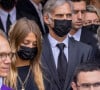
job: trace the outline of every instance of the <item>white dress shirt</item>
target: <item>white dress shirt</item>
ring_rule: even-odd
[[[80,29],[73,35],[72,36],[69,32],[69,35],[68,33],[69,37],[73,37],[76,41],[80,41],[81,35],[82,30]]]
[[[48,37],[49,40],[51,45],[53,55],[54,59],[54,61],[57,69],[58,57],[58,56],[60,52],[59,48],[56,46],[58,43],[64,43],[65,44],[64,53],[68,61],[68,37],[66,37],[66,38],[63,42],[59,42],[56,40],[49,34]]]
[[[0,76],[0,90],[1,90],[2,84],[2,78]]]
[[[11,23],[15,23],[16,21],[16,8],[14,7],[9,13],[5,11],[0,8],[0,18],[2,22],[5,32],[6,32],[6,23],[8,14],[10,14],[10,19]]]

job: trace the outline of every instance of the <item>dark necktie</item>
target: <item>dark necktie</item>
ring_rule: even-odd
[[[67,59],[64,53],[64,49],[65,45],[64,43],[59,43],[61,44],[57,44],[58,49],[59,47],[60,52],[58,58],[58,64],[57,69],[60,83],[62,88],[63,88],[65,81],[67,69]]]
[[[10,28],[11,23],[10,19],[10,15],[9,13],[7,17],[6,27],[6,31],[7,35]]]

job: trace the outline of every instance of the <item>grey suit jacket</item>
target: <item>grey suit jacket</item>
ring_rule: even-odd
[[[43,68],[44,77],[44,81],[46,89],[46,90],[70,90],[70,84],[72,80],[74,71],[77,65],[83,62],[87,62],[94,59],[93,54],[92,47],[88,45],[82,43],[74,40],[73,38],[69,38],[68,45],[69,46],[68,49],[68,69],[66,73],[67,73],[65,80],[65,84],[63,89],[61,87],[59,82],[58,75],[56,69],[55,62],[54,64],[54,59],[51,48],[49,41],[47,36],[45,36],[43,42],[42,57],[41,57],[42,59],[41,60]]]

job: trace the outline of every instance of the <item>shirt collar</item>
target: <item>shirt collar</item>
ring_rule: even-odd
[[[82,29],[81,31],[81,27],[74,35],[71,35],[69,32],[69,37],[73,37],[75,40],[80,41],[81,33]]]
[[[6,20],[7,18],[8,13],[2,9],[0,9],[0,16],[1,18],[5,17]]]
[[[5,22],[7,20],[8,12],[7,12],[2,9],[0,9],[0,17],[4,19]],[[11,17],[11,20],[15,21],[14,18],[15,20],[16,14],[16,8],[14,7],[9,13]]]
[[[6,15],[7,17],[8,13],[11,15],[15,14],[16,12],[16,8],[15,7],[9,12],[4,11],[6,10],[0,9],[0,15]]]
[[[49,34],[48,33],[48,38],[50,42],[52,48],[53,47],[57,47],[55,46],[59,43],[64,43],[67,48],[68,46],[68,36],[62,41],[64,42],[59,42],[55,39]]]
[[[16,8],[15,7],[10,11],[10,15],[13,16],[13,15],[16,16]]]

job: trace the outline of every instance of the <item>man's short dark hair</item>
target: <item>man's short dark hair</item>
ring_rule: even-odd
[[[87,0],[69,0],[74,3],[75,2],[79,2],[84,1],[86,4],[87,6]]]
[[[78,2],[83,1],[87,2],[87,0],[69,0],[73,2]]]
[[[92,62],[88,63],[83,63],[78,66],[77,67],[74,74],[73,79],[74,82],[77,83],[77,81],[79,73],[83,72],[87,72],[90,71],[88,72],[96,71],[100,71],[100,64],[94,62],[90,63]]]

